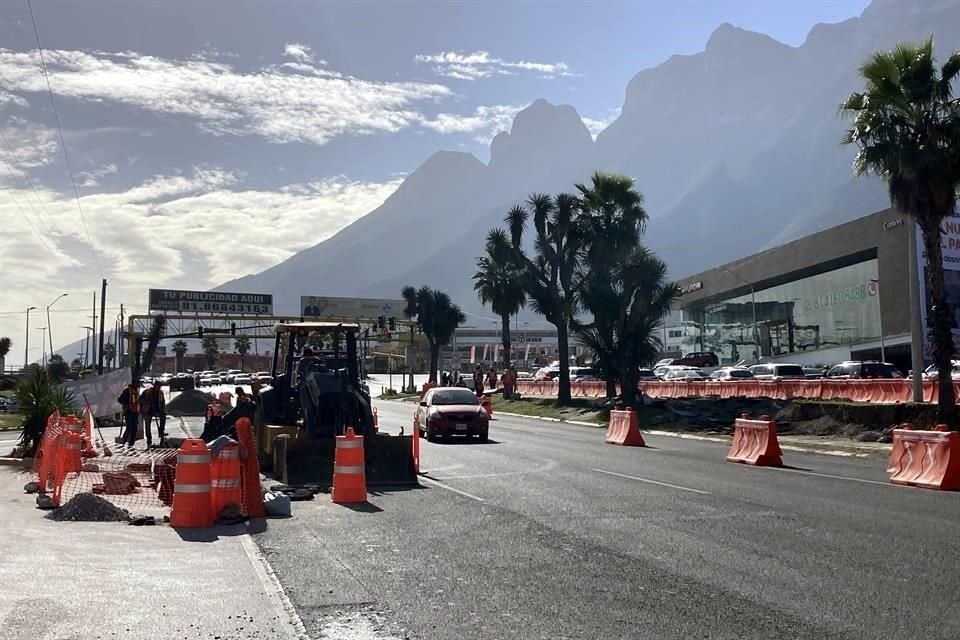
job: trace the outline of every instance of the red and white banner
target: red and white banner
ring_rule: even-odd
[[[473,364],[476,362],[476,345],[472,345],[470,348],[470,363]]]

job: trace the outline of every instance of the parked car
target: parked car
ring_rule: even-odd
[[[517,380],[534,380],[534,375],[530,372],[525,371],[517,372]]]
[[[922,373],[922,377],[929,379],[938,379],[938,373],[936,364],[930,364]],[[960,360],[952,360],[952,369],[951,378],[955,380],[960,380]]]
[[[748,369],[740,367],[727,367],[713,372],[710,376],[710,380],[725,381],[733,381],[747,379],[753,379],[754,377],[753,373]]]
[[[222,384],[221,378],[215,374],[211,374],[204,376],[200,377],[196,385],[202,387],[216,386]]]
[[[673,366],[708,367],[715,367],[719,366],[719,358],[714,352],[692,352],[670,362]]]
[[[825,378],[838,379],[898,379],[903,377],[900,371],[892,364],[875,361],[847,361],[834,366],[825,374]]]
[[[549,367],[541,367],[534,375],[534,380],[541,381],[547,381],[555,379],[559,376],[559,367],[555,368]]]
[[[819,379],[824,377],[824,370],[820,368],[814,367],[803,367],[805,378],[810,379]]]
[[[253,379],[263,384],[268,384],[272,383],[272,377],[269,371],[260,371],[253,374]]]
[[[777,363],[763,363],[749,367],[750,371],[757,380],[801,379],[805,379],[805,374],[802,366],[797,364]]]
[[[16,412],[18,409],[17,401],[15,397],[10,397],[0,396],[0,412]]]
[[[221,378],[226,378],[225,381],[226,383],[235,384],[235,380],[236,376],[244,373],[240,370],[231,369],[226,371],[221,374]]]
[[[246,373],[240,373],[233,376],[232,384],[239,385],[250,385],[253,381],[253,375]]]
[[[652,381],[657,379],[658,377],[653,369],[643,368],[638,370],[638,381]]]
[[[684,366],[672,366],[664,373],[662,380],[673,381],[684,380],[688,381],[693,380],[704,380],[705,378],[703,372],[696,368]]]
[[[672,365],[674,358],[666,358],[660,360],[656,362],[653,368],[655,369],[659,367]]]
[[[588,381],[593,381],[597,379],[592,368],[588,367],[570,367],[570,378],[571,382]]]
[[[487,442],[489,431],[489,418],[480,404],[476,395],[468,389],[457,387],[437,387],[429,390],[421,401],[414,417],[414,422],[418,433],[432,442],[439,437],[459,435],[468,437],[475,436],[482,442]]]

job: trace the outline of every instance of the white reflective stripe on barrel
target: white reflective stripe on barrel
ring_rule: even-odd
[[[334,465],[334,473],[350,475],[362,474],[364,470],[363,466],[355,465],[357,466],[338,465]]]
[[[210,462],[210,458],[209,454],[178,454],[178,463],[193,464],[201,464]]]
[[[205,484],[183,484],[175,483],[175,493],[209,493],[210,486]]]
[[[74,444],[67,444],[66,447],[68,449],[80,449],[81,445],[78,443]]]
[[[362,448],[363,444],[363,439],[350,440],[342,439],[338,438],[336,444],[337,448]]]
[[[223,479],[215,479],[211,481],[211,486],[217,488],[232,488],[240,486],[240,480],[236,479],[229,480]]]
[[[239,458],[239,449],[235,447],[230,449],[224,449],[218,454],[218,458]]]

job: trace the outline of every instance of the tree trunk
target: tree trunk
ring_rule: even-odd
[[[607,371],[606,378],[606,395],[608,399],[612,399],[617,396],[617,392],[616,379],[617,377],[612,370]]]
[[[508,313],[501,316],[502,327],[503,365],[505,370],[511,363],[511,350],[510,319]]]
[[[240,352],[240,363],[241,371],[245,370],[244,369],[244,352]]]
[[[181,373],[183,370],[183,354],[176,354],[175,361],[175,369],[176,369],[175,373]]]
[[[942,263],[941,238],[939,225],[926,225],[921,228],[926,257],[927,286],[931,295],[931,306],[927,312],[932,321],[931,326],[934,359],[938,373],[938,402],[937,419],[939,423],[948,425],[950,429],[956,429],[956,412],[952,376],[952,362],[954,348],[949,311],[945,299],[944,273]]]
[[[558,336],[558,344],[560,371],[559,378],[558,404],[569,403],[571,400],[571,387],[570,382],[569,359],[568,327],[565,320],[556,324]]]
[[[440,345],[430,343],[430,365],[429,382],[433,383],[437,383],[437,379],[440,351]]]
[[[626,407],[633,407],[637,399],[638,375],[638,363],[631,344],[627,344],[620,347],[623,351],[622,357],[619,361],[620,367],[621,391],[621,398],[622,404]]]

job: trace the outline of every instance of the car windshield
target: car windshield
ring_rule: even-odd
[[[805,375],[801,366],[797,365],[778,365],[776,368],[776,375],[781,376],[803,376]]]
[[[749,370],[737,369],[732,369],[728,372],[730,378],[752,378],[753,374]]]
[[[475,393],[465,389],[444,389],[434,391],[431,397],[431,405],[479,405],[479,401]]]

